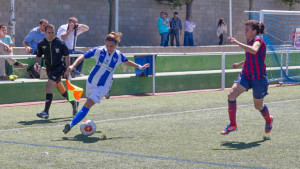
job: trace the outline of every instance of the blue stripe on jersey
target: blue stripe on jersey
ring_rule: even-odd
[[[91,50],[87,51],[84,53],[84,57],[87,58],[93,57],[97,49],[98,48],[92,48],[94,49],[89,49]]]
[[[107,79],[109,76],[111,72],[107,70],[106,70],[104,74],[103,74],[99,80],[98,84],[96,85],[99,86],[104,86],[105,82],[106,84]],[[114,69],[118,60],[118,53],[117,55],[116,51],[112,57],[109,67],[113,69],[112,70]],[[103,60],[102,61],[103,63]]]
[[[99,80],[99,81],[97,85],[98,86],[104,86],[105,82],[106,84],[107,79],[110,74],[110,71],[106,70],[104,74],[103,74]]]
[[[253,75],[251,71],[251,75],[253,77],[249,77],[251,78],[255,77],[257,75],[257,71],[255,63],[256,63],[255,58],[256,60],[255,55],[252,55],[253,71],[252,69],[253,73]],[[256,53],[258,54],[258,52]],[[257,56],[258,56],[259,55],[257,55]]]
[[[88,78],[88,82],[91,83],[93,78],[100,68],[101,66],[100,65],[96,65],[90,74]]]
[[[119,58],[117,53],[115,52],[111,60],[109,67],[110,67],[114,69]]]
[[[100,62],[103,63],[104,60],[106,56],[106,54],[105,50],[101,50],[100,52],[100,56],[97,63],[96,64]]]
[[[121,52],[120,56],[121,54],[121,61],[123,62],[127,62],[128,61],[127,57],[125,57]]]

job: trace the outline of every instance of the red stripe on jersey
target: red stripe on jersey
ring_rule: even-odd
[[[255,41],[259,41],[261,44],[261,45],[257,53],[254,55],[248,52],[246,52],[246,58],[245,62],[243,66],[242,74],[248,78],[246,79],[257,80],[258,80],[266,76],[266,66],[264,62],[265,61],[266,53],[266,46],[263,40],[258,36],[255,37],[249,42],[248,43],[249,46],[253,46],[253,45]]]
[[[266,47],[265,43],[262,44],[262,48],[263,54],[262,53],[263,57],[263,59],[262,57],[264,66],[263,73],[265,76],[266,72],[266,66],[265,62],[266,54]]]
[[[261,77],[260,73],[260,69],[258,59],[258,56],[259,58],[258,54],[260,51],[258,51],[254,56],[255,62],[255,66],[257,77]],[[255,77],[253,77],[252,80],[255,80]]]
[[[254,80],[253,77],[254,73],[254,69],[253,58],[254,55],[253,55],[249,53],[250,58],[249,56],[250,70],[250,76],[252,77],[249,77],[253,80]]]

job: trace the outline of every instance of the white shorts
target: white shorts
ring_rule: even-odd
[[[95,104],[96,103],[100,103],[101,99],[109,92],[109,88],[102,86],[92,86],[87,80],[86,85],[86,97],[87,97],[93,100]]]

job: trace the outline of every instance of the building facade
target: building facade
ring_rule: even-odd
[[[15,0],[15,13],[16,23],[15,46],[22,46],[22,41],[27,34],[33,27],[37,27],[40,19],[45,18],[51,23],[56,26],[56,30],[63,24],[67,23],[69,17],[74,16],[78,18],[80,23],[86,24],[90,27],[89,31],[79,36],[77,46],[91,47],[95,46],[104,45],[104,36],[108,33],[109,15],[109,5],[108,0]],[[169,18],[173,17],[173,13],[177,11],[183,23],[185,20],[186,7],[184,6],[180,9],[171,10],[168,6],[159,4],[156,0],[119,0],[119,31],[123,33],[121,46],[159,46],[160,42],[160,37],[157,28],[157,20],[161,11],[168,12]],[[229,0],[194,0],[192,7],[192,14],[193,20],[197,25],[194,31],[194,42],[196,46],[209,45],[218,45],[218,40],[216,33],[216,28],[219,18],[224,18],[227,23],[229,22]],[[248,14],[243,12],[249,9],[249,0],[232,0],[233,30],[233,36],[242,41],[245,41],[244,32],[244,23],[248,18]],[[280,0],[253,0],[252,10],[270,9],[275,10],[288,10],[288,6],[283,4]],[[8,24],[10,13],[10,0],[1,0],[0,13],[0,23]],[[183,42],[184,30],[180,37],[180,42],[183,46]],[[295,5],[294,10],[300,9],[300,5]],[[229,30],[225,36],[224,39],[229,36]]]

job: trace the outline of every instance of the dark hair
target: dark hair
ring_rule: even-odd
[[[69,21],[74,20],[77,22],[78,22],[78,19],[75,17],[71,17],[70,16]]]
[[[256,30],[257,32],[257,34],[265,34],[265,27],[264,23],[259,23],[258,21],[254,20],[250,20],[246,22],[245,25],[245,26],[249,26],[253,29],[251,30]]]
[[[178,16],[178,12],[174,12],[174,16],[176,13]]]
[[[39,24],[43,24],[44,22],[48,23],[48,20],[44,19],[41,19],[39,22]]]
[[[224,24],[224,19],[222,18],[220,18],[218,22],[217,28],[218,27],[222,25],[220,24]]]
[[[55,30],[55,26],[51,24],[47,24],[45,27],[45,32],[46,32],[48,28],[53,28],[51,29]]]
[[[114,32],[109,33],[111,34],[106,35],[105,39],[107,40],[114,41],[118,43],[121,41],[121,36],[124,35],[120,32],[116,33]]]
[[[0,29],[4,27],[6,27],[6,25],[2,24],[0,24]]]

